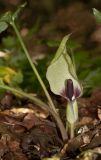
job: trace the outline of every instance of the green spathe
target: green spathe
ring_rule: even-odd
[[[66,113],[67,117],[67,121],[71,124],[74,124],[78,119],[78,108],[77,101],[75,100],[71,102],[68,102],[67,107]]]
[[[67,40],[68,40],[70,35],[68,35],[64,37],[60,45],[54,58],[49,66],[47,70],[46,76],[48,80],[50,85],[51,91],[57,95],[60,95],[67,99],[69,98],[67,96],[66,98],[65,87],[65,82],[67,79],[71,79],[73,81],[74,93],[74,97],[72,98],[76,99],[74,98],[81,96],[82,92],[82,87],[79,81],[78,80],[75,69],[74,64],[73,64],[71,59],[67,52],[66,45]]]

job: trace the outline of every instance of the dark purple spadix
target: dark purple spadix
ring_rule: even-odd
[[[71,102],[72,100],[72,96],[73,98],[74,92],[73,81],[71,79],[67,79],[65,83],[65,90],[66,96]]]

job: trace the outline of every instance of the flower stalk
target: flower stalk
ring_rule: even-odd
[[[75,125],[78,119],[78,107],[75,96],[74,95],[74,88],[73,83],[71,79],[67,79],[66,82],[66,95],[68,100],[66,108],[66,128],[68,131],[71,139],[74,138],[75,132],[74,134],[75,130]]]

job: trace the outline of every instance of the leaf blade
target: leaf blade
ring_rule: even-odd
[[[0,22],[0,33],[1,33],[7,29],[8,28],[8,24],[5,22]]]

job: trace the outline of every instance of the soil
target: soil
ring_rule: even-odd
[[[6,160],[13,159],[21,160],[22,158],[26,160],[39,159],[43,159],[47,157],[52,157],[56,156],[61,159],[74,160],[79,159],[86,160],[87,157],[92,160],[96,160],[101,158],[101,101],[101,90],[96,92],[89,98],[82,98],[78,100],[79,108],[79,116],[80,118],[75,131],[75,136],[73,139],[63,142],[58,128],[55,122],[50,113],[46,112],[28,100],[26,99],[19,99],[15,97],[12,93],[8,92],[1,98],[0,103],[1,112],[0,113],[0,159]],[[55,98],[56,103],[60,106],[60,110],[62,118],[66,117],[65,116],[65,108],[61,107],[66,102],[62,99],[58,101],[58,98]]]

